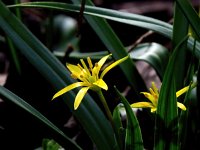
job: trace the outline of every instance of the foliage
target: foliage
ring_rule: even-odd
[[[199,69],[200,47],[199,39],[200,35],[199,29],[200,21],[196,8],[192,3],[186,0],[178,0],[174,1],[173,24],[152,17],[95,6],[90,0],[74,0],[70,3],[53,1],[20,3],[16,0],[10,5],[0,0],[0,46],[5,47],[11,56],[9,59],[11,68],[8,72],[7,84],[0,86],[0,96],[6,103],[11,114],[22,111],[19,121],[20,131],[11,131],[11,134],[20,133],[28,137],[20,145],[17,139],[10,142],[16,141],[12,148],[24,145],[29,148],[43,147],[45,149],[92,149],[107,150],[152,149],[159,150],[164,149],[175,150],[194,149],[198,145],[200,125],[199,85]],[[147,93],[149,83],[137,67],[138,62],[145,62],[155,71],[159,80],[157,84],[161,86],[160,90],[154,87]],[[137,39],[134,44],[129,43],[124,47],[123,38],[119,37],[115,28],[118,24],[125,26],[121,32],[127,27],[139,29],[146,33],[142,35],[132,35],[129,40]],[[38,21],[39,29],[24,19],[26,10],[46,15],[44,21],[34,14],[28,14],[29,20],[32,16]],[[30,124],[42,127],[34,130],[22,128],[29,123],[28,118],[31,120]],[[35,140],[33,134],[39,134],[38,143],[31,147],[29,143]],[[90,26],[86,39],[84,35],[84,25]],[[6,135],[9,125],[3,124],[1,129]],[[151,40],[144,39],[153,35],[159,37]],[[134,110],[139,101],[141,109]],[[52,102],[53,95],[58,92],[56,99]],[[152,113],[147,108],[145,104],[152,109]],[[78,23],[76,21],[74,16],[78,16]],[[84,136],[79,142],[80,134]],[[81,64],[76,65],[81,59]],[[97,39],[98,43],[92,43]],[[89,39],[89,43],[83,42]],[[88,35],[92,33],[92,38]],[[164,39],[161,43],[159,39]],[[83,62],[87,58],[87,63]],[[147,69],[146,74],[150,74]]]

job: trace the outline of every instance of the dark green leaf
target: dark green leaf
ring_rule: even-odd
[[[187,0],[176,0],[177,4],[178,5],[182,12],[185,16],[189,22],[193,30],[196,34],[199,39],[200,39],[200,34],[199,30],[200,26],[200,19],[197,13],[193,7],[192,7],[191,3]]]
[[[84,13],[89,15],[96,16],[115,21],[119,22],[136,26],[150,30],[152,30],[162,35],[171,39],[172,37],[172,32],[173,26],[165,22],[149,17],[143,16],[144,15],[133,14],[125,12],[96,7],[88,6],[86,4]],[[38,2],[35,2],[31,3],[26,3],[18,5],[15,5],[15,7],[34,7],[38,8],[38,7],[58,10],[67,11],[79,12],[80,6],[76,5],[72,5],[64,3]],[[200,44],[198,41],[196,45],[195,56],[200,59]],[[190,52],[193,48],[193,46],[194,40],[191,36],[188,41],[188,45]],[[184,12],[187,13],[187,12],[188,11]]]
[[[68,145],[70,149],[75,149],[73,150],[78,149],[76,150],[81,149],[75,142],[68,137],[57,127],[44,116],[38,111],[22,99],[7,89],[1,86],[0,87],[0,95],[6,98],[4,99],[7,100],[8,100],[12,102],[18,106],[25,110],[29,113],[31,114],[45,124],[54,130],[65,138]]]
[[[143,143],[142,136],[140,128],[139,123],[133,111],[128,102],[122,94],[118,91],[116,87],[115,86],[115,91],[117,95],[122,102],[126,110],[127,124],[126,130],[125,145],[125,149],[128,150],[143,150]]]
[[[185,43],[188,38],[189,37],[185,37],[177,46],[173,52],[169,60],[164,76],[160,92],[158,102],[156,117],[156,121],[155,142],[155,149],[157,150],[166,149],[171,150],[178,149],[179,145],[178,144],[178,120],[176,92],[175,79],[174,74],[174,70],[178,68],[174,68],[176,61],[177,57],[179,57],[180,46]]]
[[[166,63],[168,62],[169,56],[169,51],[163,46],[159,44],[155,43],[142,43],[144,44],[140,44],[130,52],[130,57],[134,60],[141,60],[146,62],[152,66],[156,71],[161,79],[162,79],[165,71]]]
[[[0,27],[10,38],[14,43],[19,50],[36,69],[48,80],[50,84],[52,84],[56,91],[74,82],[71,78],[68,71],[52,54],[41,42],[37,39],[33,35],[3,4],[0,0]],[[111,127],[108,121],[100,109],[89,95],[86,95],[78,110],[73,112],[73,100],[76,94],[71,91],[64,95],[63,96],[64,100],[78,120],[79,120],[81,124],[85,129],[85,130],[99,149],[114,149],[116,143],[114,138],[114,134],[111,129]]]
[[[174,21],[173,26],[173,35],[172,39],[173,47],[175,47],[179,44],[183,37],[187,36],[188,34],[188,29],[189,27],[188,22],[184,15],[181,11],[178,4],[177,6],[176,2],[175,5]],[[179,50],[179,58],[178,56],[175,64],[175,68],[180,68],[175,70],[174,69],[174,73],[176,84],[176,89],[180,89],[184,84],[184,80],[186,75],[186,71],[188,66],[186,59],[190,58],[188,57],[187,44],[186,42],[179,47],[182,50]]]
[[[116,106],[113,112],[113,120],[115,127],[115,133],[118,144],[121,150],[123,149],[124,145],[125,138],[124,135],[124,129],[122,125],[122,122],[120,112],[120,106]]]

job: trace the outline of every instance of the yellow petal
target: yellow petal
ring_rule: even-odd
[[[100,68],[103,66],[106,61],[112,54],[110,54],[105,56],[99,60],[98,65]]]
[[[147,92],[142,92],[140,93],[145,95],[144,96],[150,100],[155,107],[157,107],[158,99],[157,99],[151,94]]]
[[[97,76],[98,75],[101,68],[106,61],[112,54],[108,54],[110,55],[107,55],[100,59],[98,63],[96,64],[95,65],[95,66],[92,71],[92,75],[93,75]]]
[[[98,80],[92,84],[96,85],[101,88],[105,90],[108,90],[108,87],[106,83],[101,79]]]
[[[79,106],[83,98],[89,89],[89,87],[85,87],[81,88],[81,89],[76,96],[74,104],[74,110],[76,110]]]
[[[189,87],[190,86],[187,86],[182,89],[176,92],[176,97],[178,97],[188,91]]]
[[[151,113],[154,113],[157,109],[158,108],[151,108]]]
[[[105,68],[100,77],[102,79],[105,74],[110,70],[124,61],[127,60],[129,56],[127,56],[123,58],[116,61],[107,67]]]
[[[82,71],[78,66],[72,64],[68,64],[66,65],[70,72],[78,77],[81,75]]]
[[[177,101],[177,106],[181,109],[185,111],[186,109],[186,108],[182,103],[178,102]]]
[[[86,84],[82,82],[77,82],[75,83],[74,83],[64,88],[59,91],[53,96],[52,100],[58,97],[59,96],[60,96],[65,93],[77,87],[83,86]]]
[[[131,104],[131,107],[136,108],[155,108],[152,103],[148,102],[139,102]]]

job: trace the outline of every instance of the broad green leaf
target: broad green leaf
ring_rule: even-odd
[[[142,136],[138,120],[137,119],[129,103],[123,95],[118,91],[116,87],[115,86],[115,91],[117,95],[122,102],[126,110],[127,124],[126,129],[125,146],[125,150],[143,150],[143,143]]]
[[[141,60],[146,62],[152,66],[155,70],[161,79],[162,79],[165,71],[166,65],[168,61],[169,57],[169,51],[163,46],[159,44],[155,43],[142,43],[144,44],[140,44],[130,52],[130,57],[134,60]]]
[[[176,87],[175,83],[174,70],[178,68],[174,68],[176,61],[177,57],[179,57],[180,46],[189,38],[185,37],[177,46],[173,52],[169,60],[164,76],[159,96],[156,116],[155,133],[155,150],[167,149],[170,150],[178,149],[178,115],[176,93]]]
[[[45,124],[50,128],[57,132],[58,133],[66,139],[66,143],[67,142],[70,149],[78,150],[78,149],[80,150],[81,149],[73,140],[68,137],[57,127],[44,116],[38,111],[33,107],[25,101],[7,89],[1,86],[0,87],[0,95],[4,97],[5,99],[3,100],[8,100],[25,110],[27,112],[31,114]]]
[[[7,9],[0,0],[0,27],[10,38],[16,46],[20,51],[35,68],[48,80],[50,84],[52,84],[56,91],[55,92],[68,85],[74,82],[71,78],[68,71],[52,54],[24,25]],[[114,134],[111,129],[111,127],[108,121],[100,109],[89,95],[85,96],[85,97],[78,110],[76,111],[73,110],[73,100],[77,94],[71,91],[64,95],[63,96],[64,100],[81,124],[85,130],[97,147],[99,149],[114,149],[116,143],[114,138]],[[52,93],[52,95],[56,93]]]

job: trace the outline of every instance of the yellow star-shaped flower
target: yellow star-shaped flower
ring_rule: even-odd
[[[145,97],[151,101],[149,102],[139,102],[131,104],[131,107],[136,108],[151,108],[151,112],[155,112],[157,109],[159,94],[158,88],[156,86],[154,82],[152,82],[152,88],[150,88],[149,93],[147,92],[142,92],[140,93],[144,94]],[[176,97],[178,97],[187,91],[188,91],[189,87],[188,85],[187,87],[185,87],[177,92],[176,93]],[[181,109],[185,111],[186,109],[186,108],[182,103],[178,102],[177,101],[177,106]]]
[[[104,69],[102,73],[100,75],[100,71],[102,67],[106,61],[111,55],[112,54],[109,54],[100,59],[93,67],[93,65],[91,60],[89,56],[87,59],[88,65],[90,67],[87,67],[87,66],[83,59],[80,60],[81,64],[74,65],[72,64],[68,64],[66,65],[69,70],[71,73],[72,78],[80,80],[80,82],[77,82],[70,85],[62,89],[55,94],[52,99],[54,99],[63,94],[73,89],[78,87],[82,87],[76,96],[74,104],[74,109],[76,110],[80,104],[83,98],[89,89],[94,90],[92,91],[97,91],[101,89],[108,90],[108,86],[107,85],[104,81],[103,78],[106,73],[113,68],[127,59],[130,56],[127,56],[113,63]]]

